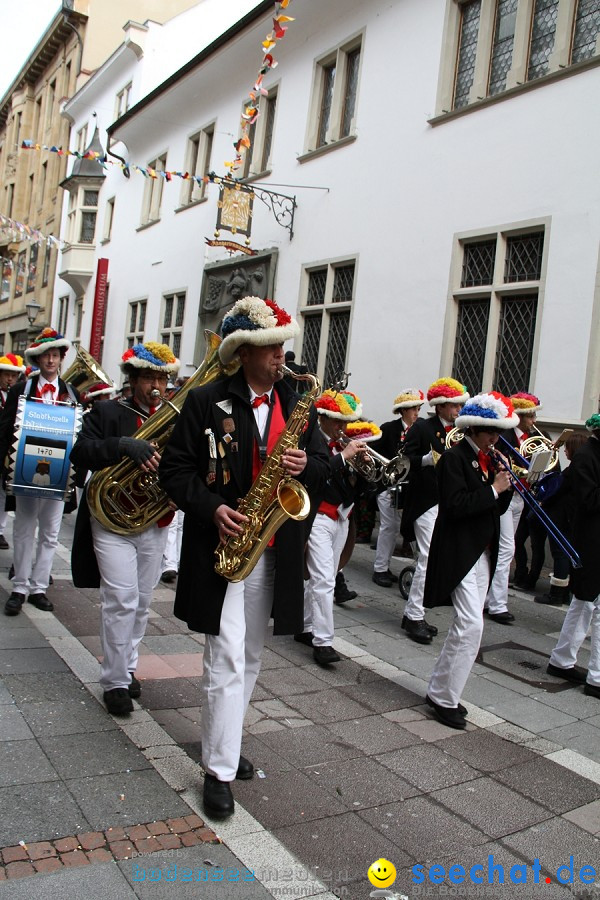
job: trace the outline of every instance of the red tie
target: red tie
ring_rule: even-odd
[[[49,393],[53,395],[54,395],[56,389],[54,384],[46,383],[41,389],[41,394],[42,398],[45,394]]]
[[[454,426],[452,425],[446,425],[445,428],[445,432],[448,433],[452,430]]]
[[[269,395],[265,393],[263,395],[255,397],[251,404],[253,408],[257,408],[264,403],[268,405],[270,404]]]
[[[488,474],[489,456],[480,449],[478,452],[478,459],[480,467],[485,476]]]
[[[341,443],[337,440],[329,440],[328,445],[330,450],[337,449],[335,450],[341,451],[342,447]]]
[[[152,405],[149,409],[149,416],[151,416],[157,411],[157,407],[153,406]]]

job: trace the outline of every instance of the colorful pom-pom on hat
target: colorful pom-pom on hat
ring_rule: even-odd
[[[315,407],[318,414],[348,422],[352,422],[358,420],[362,414],[362,405],[359,399],[354,393],[347,391],[336,391],[329,389],[322,393],[320,397],[315,401]]]
[[[510,396],[510,399],[517,414],[529,414],[537,411],[541,409],[542,405],[538,397],[532,394],[524,392],[519,392]]]
[[[464,403],[468,400],[470,396],[465,386],[455,379],[448,377],[443,377],[433,382],[429,387],[427,394],[427,399],[431,406],[434,406],[446,403]]]
[[[519,419],[509,398],[497,392],[493,391],[488,393],[483,393],[476,395],[465,404],[455,422],[457,428],[477,427],[492,428],[503,430],[512,428],[519,424]]]
[[[393,410],[394,414],[402,409],[420,406],[425,402],[425,397],[423,392],[418,389],[407,388],[401,391],[394,401]]]
[[[0,370],[15,373],[24,373],[26,368],[22,357],[16,354],[9,353],[0,357]]]
[[[280,344],[296,336],[300,330],[297,322],[272,300],[249,296],[237,301],[224,317],[221,326],[222,342],[219,347],[219,356],[223,364],[230,363],[242,344],[263,345]]]
[[[381,437],[381,429],[374,422],[362,420],[349,422],[345,429],[347,437],[353,440],[358,440],[368,442],[376,440]]]
[[[588,431],[593,431],[600,430],[600,413],[595,413],[585,421],[585,426]]]
[[[149,370],[171,375],[177,373],[180,363],[167,345],[154,342],[148,342],[144,344],[136,344],[124,353],[120,365],[121,371],[130,373],[141,370]]]
[[[70,341],[60,334],[54,329],[46,326],[42,331],[24,351],[25,360],[28,362],[34,362],[35,358],[50,349],[60,349],[63,357],[71,345]]]

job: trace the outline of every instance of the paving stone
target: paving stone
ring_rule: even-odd
[[[535,758],[532,752],[499,737],[486,730],[477,730],[467,734],[453,735],[451,740],[444,741],[443,747],[444,751],[463,760],[474,768],[482,772],[492,772],[522,763],[528,762]]]
[[[332,732],[345,742],[368,754],[393,750],[420,743],[420,739],[405,728],[379,716],[368,716],[368,717],[355,720],[339,722],[333,722],[328,726]]]
[[[597,836],[600,835],[600,799],[572,810],[564,814],[563,817],[579,827]]]
[[[36,784],[35,791],[28,785],[18,785],[0,788],[0,808],[2,812],[0,819],[0,846],[14,846],[21,840],[30,841],[51,840],[62,836],[90,830],[90,824],[65,785],[58,781],[49,781]]]
[[[13,697],[4,683],[4,679],[0,677],[0,706],[7,705],[11,705],[15,702]]]
[[[415,738],[430,743],[435,743],[447,740],[454,737],[456,732],[439,722],[431,716],[430,711],[426,715],[417,720],[404,722],[403,726],[405,730],[413,734]],[[473,725],[467,724],[467,730],[473,730]]]
[[[381,764],[423,792],[429,792],[453,785],[463,783],[479,777],[480,773],[462,761],[452,756],[444,751],[444,746],[435,746],[426,743],[390,752],[376,757]]]
[[[59,702],[25,703],[21,704],[22,712],[30,727],[36,737],[74,734],[114,730],[116,726],[112,719],[91,695],[86,692],[85,698],[78,701]]]
[[[187,634],[173,633],[175,634],[166,634],[144,637],[143,642],[150,651],[158,655],[164,655],[184,653],[199,653],[200,649],[198,643]]]
[[[58,737],[40,738],[40,744],[60,776],[65,779],[133,770],[149,768],[150,763],[128,738],[119,731],[110,731],[88,734],[64,735]]]
[[[537,758],[527,763],[513,766],[507,769],[494,773],[493,777],[506,785],[545,806],[556,814],[561,814],[600,798],[600,786],[550,760],[543,758]]]
[[[368,683],[344,686],[340,689],[342,693],[365,706],[372,711],[380,713],[412,707],[420,702],[421,698],[412,692],[405,689],[384,678],[379,678]]]
[[[183,714],[182,710],[170,709],[161,709],[153,711],[153,716],[155,719],[177,744],[192,743],[198,740],[200,735],[200,721],[196,722],[192,721]]]
[[[430,796],[448,808],[455,814],[460,816],[491,837],[497,838],[551,818],[551,814],[543,807],[530,801],[521,795],[490,778],[483,777],[473,781],[434,792]]]
[[[68,671],[67,666],[53,649],[47,647],[32,649],[6,649],[0,650],[0,674],[4,676],[26,673],[64,672]]]
[[[348,807],[335,798],[334,794],[319,788],[303,773],[293,771],[263,779],[256,778],[235,784],[235,796],[246,810],[257,819],[269,830],[282,826],[344,812]]]
[[[310,692],[318,692],[323,690],[323,682],[314,674],[302,667],[295,667],[284,670],[268,670],[259,675],[258,683],[269,692],[271,696],[275,695],[282,698],[297,694],[304,694]]]
[[[58,854],[53,845],[46,841],[41,842],[34,842],[27,845],[27,851],[31,860],[37,860],[50,857],[54,857]]]
[[[272,720],[280,723],[286,727],[303,727],[308,724],[310,724],[310,720],[305,718],[298,710],[282,700],[275,698],[258,701],[252,703],[247,712],[247,722],[245,722],[249,729],[254,726],[262,720]],[[294,700],[298,698],[288,696],[287,700]]]
[[[60,898],[60,900],[80,900],[84,897],[88,900],[135,900],[136,895],[121,872],[116,865],[96,865],[73,869],[64,868],[39,878],[14,880],[0,884],[0,898],[8,900],[48,900],[48,898]]]
[[[169,816],[190,814],[191,810],[152,768],[128,773],[113,774],[66,781],[67,787],[83,810],[88,821],[92,827],[85,830],[104,830],[110,825],[132,825],[137,823],[164,819]]]
[[[33,738],[33,734],[19,709],[15,705],[11,698],[11,705],[7,704],[0,705],[0,742],[7,741],[16,741],[27,740]]]
[[[0,786],[33,784],[39,782],[54,781],[58,779],[57,773],[36,741],[32,739],[30,740],[6,741],[0,742]]]
[[[322,667],[315,664],[311,672],[320,680],[326,683],[327,687],[331,688],[345,685],[369,683],[373,681],[377,681],[379,677],[376,673],[372,672],[353,659],[343,657],[341,661],[334,666]]]
[[[300,729],[281,729],[275,732],[268,732],[261,735],[261,741],[286,760],[299,768],[318,764],[324,761],[339,760],[345,760],[362,755],[355,745],[337,735],[330,730],[318,725],[313,725]]]
[[[305,769],[305,773],[312,779],[319,784],[322,789],[337,797],[348,809],[354,810],[373,807],[414,796],[421,792],[416,787],[378,763],[375,759],[364,757],[347,761],[341,766],[337,763],[327,763]]]
[[[271,669],[278,668],[286,668],[290,666],[290,661],[286,658],[283,657],[268,646],[265,646],[263,652],[261,666],[261,672]]]
[[[569,715],[544,703],[535,702],[530,697],[517,697],[513,694],[505,700],[486,707],[494,712],[498,716],[529,730],[534,733],[544,732],[549,728],[556,728],[568,725],[576,720],[573,716]]]
[[[7,649],[18,649],[47,648],[48,643],[45,637],[41,635],[37,628],[27,625],[24,627],[14,627],[3,625],[0,629],[0,650]]]
[[[79,843],[82,848],[87,851],[91,851],[105,846],[105,838],[103,832],[87,832],[79,835],[78,838]]]
[[[598,840],[592,835],[576,827],[573,823],[561,818],[553,818],[538,825],[504,837],[502,843],[526,858],[532,860],[539,858],[543,866],[555,877],[559,866],[569,865],[571,855],[574,859],[574,890],[580,890],[583,886],[578,877],[581,867],[592,865],[598,873]]]
[[[58,673],[50,672],[46,674],[22,674],[5,677],[2,682],[8,688],[17,704],[49,702],[89,701],[89,694],[85,687],[71,673],[63,672]]]
[[[575,721],[569,724],[559,727],[541,731],[540,736],[555,742],[572,751],[576,751],[600,764],[600,729],[590,725],[589,721]]]

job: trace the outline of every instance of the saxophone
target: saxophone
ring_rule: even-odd
[[[314,402],[321,391],[320,383],[315,376],[309,374],[299,375],[282,365],[282,373],[311,383],[307,392],[301,395],[284,428],[273,450],[269,455],[247,494],[239,504],[238,511],[248,517],[248,522],[242,525],[243,532],[229,538],[217,547],[215,571],[231,582],[240,582],[251,573],[272,537],[288,517],[296,521],[303,521],[310,513],[310,501],[307,491],[300,482],[283,473],[281,461],[284,450],[296,448]]]

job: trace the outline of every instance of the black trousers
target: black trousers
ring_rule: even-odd
[[[520,580],[528,580],[534,583],[539,578],[545,559],[545,544],[547,532],[545,528],[534,515],[530,513],[529,508],[525,504],[515,535],[515,561],[516,565],[515,576]],[[527,550],[525,544],[529,537],[531,545],[531,564],[528,571],[528,559]]]

